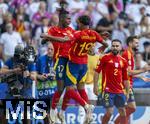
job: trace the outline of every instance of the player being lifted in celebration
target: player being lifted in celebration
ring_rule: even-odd
[[[49,40],[53,42],[54,46],[55,51],[56,50],[55,54],[56,64],[56,71],[57,89],[58,89],[53,96],[52,100],[52,104],[50,112],[50,118],[53,123],[57,122],[56,121],[57,113],[57,111],[55,110],[59,101],[61,95],[64,89],[64,85],[66,74],[66,67],[69,57],[69,50],[71,47],[72,40],[71,42],[71,40],[64,43],[61,43],[56,40],[54,40],[58,42],[56,42],[52,41],[52,37],[52,36],[63,37],[68,36],[72,37],[74,32],[74,31],[70,26],[69,28],[70,20],[70,16],[69,12],[62,8],[62,9],[58,10],[60,11],[59,16],[59,25],[54,27],[49,28],[48,33],[49,34],[44,34],[41,36],[45,39]],[[58,58],[56,57],[58,54]]]
[[[128,99],[129,95],[129,83],[127,73],[127,61],[122,57],[119,54],[122,48],[121,43],[122,42],[117,39],[116,39],[112,41],[111,52],[105,55],[100,59],[95,72],[94,77],[94,92],[97,96],[98,94],[98,85],[99,73],[102,72],[102,90],[103,104],[106,109],[106,112],[102,120],[102,124],[108,124],[109,121],[111,116],[113,113],[113,107],[114,105],[117,107],[120,114],[120,123],[123,124],[127,124],[125,108],[125,104]],[[124,86],[126,90],[126,95],[124,92]]]
[[[103,44],[102,48],[103,50],[108,46],[107,44],[99,34],[93,30],[89,29],[89,26],[91,22],[90,18],[88,16],[82,15],[84,16],[80,16],[77,21],[78,22],[79,30],[74,33],[74,43],[71,48],[69,54],[69,61],[66,68],[66,90],[63,101],[62,109],[60,114],[60,118],[64,119],[64,112],[67,106],[69,99],[73,99],[77,101],[81,106],[83,106],[87,114],[86,115],[85,123],[87,124],[91,122],[91,117],[92,117],[91,113],[92,113],[93,106],[88,104],[88,99],[87,95],[85,91],[84,84],[86,78],[87,66],[87,55],[90,49],[94,45],[96,41],[101,43],[102,44]],[[76,87],[77,85],[78,92],[76,92]]]
[[[135,76],[136,75],[147,71],[150,70],[150,68],[145,68],[137,70],[134,70],[134,56],[136,53],[137,50],[138,52],[139,40],[137,36],[130,36],[129,38],[128,36],[126,43],[127,41],[127,44],[128,48],[122,53],[122,57],[125,58],[128,64],[128,76],[129,74],[128,78],[130,82],[130,93],[129,98],[127,102],[126,111],[127,119],[129,122],[129,116],[133,113],[134,113],[136,109],[136,105],[133,92],[133,76]],[[116,117],[115,124],[122,124],[120,120],[120,116],[119,115],[117,119]],[[142,76],[141,78],[144,80]]]
[[[64,113],[67,106],[68,102],[71,98],[77,101],[80,105],[84,107],[86,112],[87,112],[86,121],[85,123],[89,123],[91,120],[91,118],[92,106],[88,104],[88,98],[84,88],[84,84],[86,76],[87,68],[87,54],[90,49],[94,44],[97,41],[105,45],[100,48],[103,50],[108,46],[106,42],[104,42],[103,38],[96,32],[94,30],[90,30],[89,27],[89,26],[91,22],[90,18],[87,16],[80,16],[78,20],[78,25],[80,29],[80,31],[75,32],[74,35],[73,39],[74,41],[70,50],[69,55],[69,61],[66,68],[66,78],[65,82],[66,90],[64,97],[62,108],[62,109],[58,115],[62,122],[66,122],[65,121]],[[68,39],[64,38],[61,40],[59,40],[59,41],[67,43],[69,38],[72,38],[70,35]],[[79,92],[76,92],[76,84],[78,89]],[[47,36],[50,37],[52,36]]]

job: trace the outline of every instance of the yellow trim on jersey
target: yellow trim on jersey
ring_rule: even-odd
[[[54,66],[54,69],[55,71],[58,64],[59,58],[57,58]]]
[[[75,77],[71,74],[69,69],[69,65],[67,63],[66,72],[66,73],[68,77],[72,82],[73,84],[77,84],[77,81]]]
[[[127,54],[128,52],[128,59],[131,60],[131,53],[128,49]]]

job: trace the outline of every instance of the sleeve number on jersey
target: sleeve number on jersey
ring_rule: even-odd
[[[80,44],[80,48],[81,48],[78,54],[79,56],[83,56],[86,55],[89,50],[94,44],[95,43],[89,43],[85,42],[82,44]]]
[[[118,69],[114,69],[114,75],[117,76],[118,74]]]

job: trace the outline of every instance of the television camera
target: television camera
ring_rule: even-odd
[[[15,56],[11,58],[13,62],[13,69],[19,68],[22,71],[18,72],[14,71],[10,71],[10,73],[8,70],[8,73],[4,73],[0,74],[0,82],[4,83],[8,83],[10,91],[9,90],[9,94],[10,94],[15,97],[20,97],[20,93],[22,88],[23,88],[23,84],[25,83],[23,78],[24,78],[23,72],[27,70],[28,65],[35,62],[36,60],[36,53],[33,47],[33,46],[30,45],[24,48],[20,45],[17,45],[15,49],[14,55]]]

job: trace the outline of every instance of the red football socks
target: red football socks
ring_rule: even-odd
[[[58,103],[61,96],[61,93],[57,91],[56,91],[53,96],[52,101],[52,109],[55,109],[57,105],[57,103]]]
[[[88,97],[86,92],[85,89],[81,89],[77,91],[79,92],[79,93],[82,98],[88,103],[89,103]]]
[[[120,124],[128,124],[127,121],[128,123],[126,116],[120,116]]]
[[[68,89],[70,90],[66,90],[66,92],[64,96],[63,105],[63,109],[62,107],[63,110],[66,109],[68,101],[71,99],[73,99],[78,102],[81,106],[85,106],[86,102],[80,95],[80,94],[73,89]]]
[[[108,123],[110,119],[111,115],[108,115],[106,113],[102,119],[102,124],[108,124]]]
[[[62,110],[64,110],[65,111],[67,107],[70,100],[69,96],[68,98],[68,93],[65,93],[64,96],[62,106]],[[66,90],[66,92],[67,92],[67,91]]]
[[[129,116],[136,111],[135,110],[135,109],[130,107],[126,107],[126,114],[127,120],[129,120]]]
[[[126,119],[128,123],[129,119],[129,116],[136,111],[135,110],[135,109],[130,107],[126,107]],[[121,124],[121,121],[120,114],[116,119],[114,123],[117,124]]]

